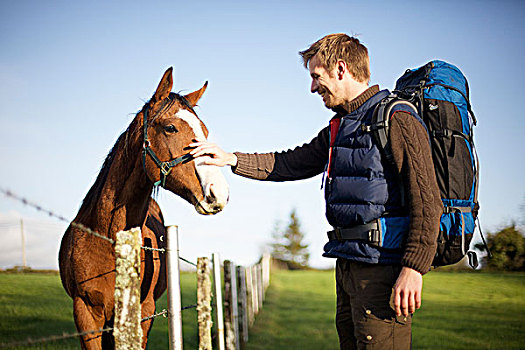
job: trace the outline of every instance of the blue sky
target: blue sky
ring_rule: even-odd
[[[164,71],[174,66],[174,91],[186,93],[199,89],[206,80],[210,83],[197,111],[210,130],[210,139],[230,151],[263,152],[287,149],[308,141],[328,122],[332,112],[325,109],[319,96],[309,93],[309,74],[302,66],[298,52],[326,34],[340,32],[357,35],[368,48],[371,58],[372,83],[390,89],[405,69],[417,67],[433,59],[442,59],[459,66],[469,80],[473,108],[479,122],[474,132],[481,165],[480,182],[481,222],[486,231],[493,231],[523,214],[518,207],[525,202],[523,140],[525,125],[521,103],[525,53],[525,3],[518,1],[447,1],[433,2],[411,1],[274,1],[116,2],[1,1],[0,6],[0,122],[2,133],[0,148],[0,187],[9,189],[69,218],[74,217],[84,196],[94,180],[107,153],[133,116],[152,95]],[[222,213],[213,217],[200,217],[192,207],[171,193],[161,191],[158,198],[168,224],[180,225],[181,253],[191,259],[216,252],[241,264],[253,263],[270,240],[275,220],[286,221],[292,208],[296,208],[311,252],[313,266],[330,266],[332,261],[321,257],[327,228],[320,177],[293,183],[262,183],[241,178],[224,169],[230,188],[230,203]],[[21,263],[18,217],[26,219],[26,240],[29,264],[35,267],[56,267],[58,245],[65,225],[4,197],[0,199],[0,268]]]

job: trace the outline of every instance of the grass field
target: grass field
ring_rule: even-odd
[[[500,274],[457,272],[432,272],[424,276],[423,307],[414,315],[413,332],[413,349],[525,349],[525,325],[522,318],[525,313],[525,273]],[[335,281],[333,272],[305,271],[303,272],[281,272],[273,275],[265,306],[250,335],[249,350],[268,349],[321,349],[325,350],[338,349],[335,325]]]
[[[60,335],[64,332],[69,333],[75,333],[76,331],[73,320],[72,302],[63,289],[58,274],[43,274],[31,273],[29,274],[0,274],[0,343],[25,340],[29,337],[36,339],[53,335]],[[185,349],[198,349],[198,335],[195,309],[188,309],[183,312],[183,330]],[[155,320],[148,345],[148,349],[168,349],[168,326],[167,319],[161,316]],[[196,275],[189,273],[181,273],[182,299],[183,306],[196,304]],[[9,349],[80,349],[80,344],[77,338],[32,346],[16,347]],[[167,301],[166,294],[157,302],[157,310],[167,309]]]
[[[413,336],[413,349],[525,349],[525,326],[521,316],[525,314],[525,274],[440,272],[431,272],[424,277],[423,307],[414,315]],[[334,275],[332,271],[307,271],[289,272],[281,271],[273,274],[264,307],[250,333],[250,340],[246,350],[269,349],[334,350],[338,348],[334,322],[335,308]],[[0,274],[0,342],[37,338],[75,331],[70,300],[62,289],[58,275],[52,274]],[[183,312],[184,345],[186,349],[197,349],[196,311],[191,309]],[[147,349],[168,349],[167,319],[161,317],[156,319]],[[181,276],[183,305],[195,304],[195,274],[185,274]],[[79,349],[77,338],[36,347],[19,347],[15,349]],[[167,308],[165,295],[158,303],[157,310]]]

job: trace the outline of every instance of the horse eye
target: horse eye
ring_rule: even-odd
[[[169,133],[173,133],[178,132],[178,131],[174,125],[168,125],[164,127],[165,131]]]

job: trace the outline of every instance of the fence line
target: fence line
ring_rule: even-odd
[[[128,286],[123,290],[116,289],[116,311],[115,326],[82,332],[58,335],[53,335],[36,339],[27,338],[26,340],[6,343],[0,343],[0,348],[8,348],[16,346],[30,345],[60,340],[88,335],[92,334],[112,331],[116,337],[116,349],[135,349],[137,345],[140,346],[141,342],[136,340],[142,337],[142,330],[139,323],[161,316],[170,315],[170,311],[166,310],[140,319],[140,280],[137,284],[137,279],[140,278],[140,249],[157,251],[167,253],[167,260],[169,255],[169,249],[163,249],[141,246],[140,229],[132,229],[131,231],[138,230],[138,234],[135,234],[135,239],[140,243],[118,242],[108,237],[104,236],[82,224],[68,221],[64,216],[60,215],[6,189],[0,188],[0,193],[21,203],[66,223],[96,237],[107,241],[113,245],[132,245],[136,251],[135,255],[130,253],[133,249],[116,246],[114,251],[126,251],[126,257],[122,256],[116,262],[116,276],[120,273],[127,275],[116,277],[116,279],[128,282],[132,281],[131,286]],[[117,315],[124,309],[124,313],[129,315],[129,304],[124,305],[120,303],[118,297],[124,295],[124,299],[129,300],[133,299],[138,300],[138,308],[133,306],[135,316],[124,320],[120,320]],[[178,232],[176,232],[176,250],[175,258],[177,262],[177,275],[178,273],[178,263],[179,259],[193,265],[193,263],[179,256],[178,251]],[[182,311],[188,309],[197,307],[197,305],[193,305],[182,307],[179,302],[179,310]],[[172,296],[178,294],[180,301],[180,284],[179,282],[178,292],[171,292]],[[131,257],[135,260],[130,264],[124,261]],[[118,268],[119,263],[128,266],[125,268]],[[179,337],[179,342],[182,343],[182,331]],[[131,331],[130,325],[133,325],[135,331]],[[122,343],[117,339],[122,335]],[[137,278],[130,278],[132,274]],[[178,324],[181,325],[181,317]],[[135,336],[129,337],[130,333]],[[138,257],[138,268],[136,265]],[[131,294],[136,294],[132,298]],[[171,314],[177,314],[172,311]],[[138,292],[138,299],[136,295]],[[119,236],[120,232],[116,235]]]
[[[231,260],[225,260],[223,264],[224,282],[224,301],[220,301],[222,293],[221,287],[220,260],[217,253],[213,253],[213,259],[215,294],[217,313],[217,346],[219,350],[239,350],[244,348],[249,338],[249,326],[253,325],[255,318],[260,310],[262,310],[264,294],[270,283],[270,259],[269,255],[264,255],[259,263],[250,267],[236,266]],[[224,307],[224,329],[222,329],[221,324],[222,304]]]
[[[111,327],[70,334],[54,335],[34,340],[30,338],[24,341],[17,341],[9,343],[0,343],[0,348],[35,344],[112,331],[115,337],[117,349],[140,349],[142,330],[139,323],[161,316],[168,317],[169,325],[169,349],[183,349],[182,331],[182,310],[197,308],[198,313],[200,342],[199,349],[211,350],[211,301],[212,291],[208,267],[209,263],[208,258],[199,258],[196,264],[179,256],[178,233],[178,226],[167,226],[166,249],[141,246],[140,229],[134,243],[123,243],[134,247],[137,253],[131,255],[128,248],[124,249],[127,253],[123,260],[133,257],[134,262],[116,262],[116,264],[124,264],[126,268],[116,268],[117,272],[124,272],[128,273],[124,279],[128,285],[123,289],[115,289],[116,313],[122,312],[117,309],[125,309],[125,316],[131,316],[124,321],[116,316],[115,327]],[[248,329],[254,322],[256,316],[262,308],[266,290],[270,283],[270,257],[266,255],[262,257],[260,263],[249,267],[237,266],[229,260],[224,260],[224,314],[221,286],[221,269],[219,255],[215,253],[212,257],[217,323],[217,342],[219,350],[241,350],[249,339]],[[166,253],[168,289],[168,309],[140,319],[140,281],[129,279],[129,272],[140,277],[140,249]],[[198,268],[198,289],[197,304],[181,307],[179,260]],[[0,188],[0,192],[7,196],[48,215],[73,226],[89,234],[107,241],[113,245],[120,244],[118,237],[117,242],[79,223],[69,221],[63,217],[8,190]],[[138,307],[122,304],[119,299],[123,294],[127,300],[134,299],[139,300]],[[133,325],[133,330],[118,327]],[[115,251],[123,249],[115,246]],[[129,312],[130,308],[135,312]]]

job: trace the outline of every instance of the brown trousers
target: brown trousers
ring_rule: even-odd
[[[411,349],[411,326],[412,316],[396,316],[392,302],[392,293],[393,287],[401,270],[400,266],[370,264],[361,263],[343,259],[337,259],[336,270],[337,306],[336,324],[341,350],[360,349],[379,349],[398,350]]]

